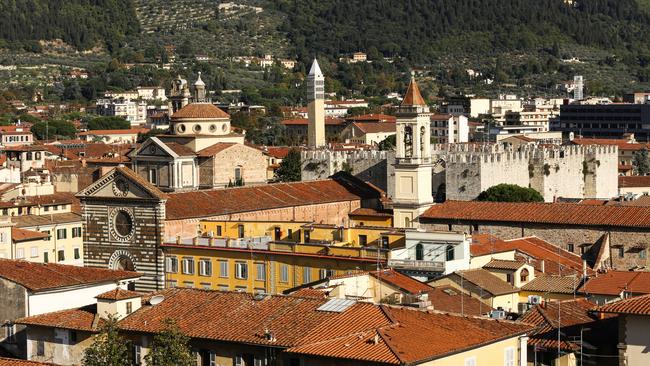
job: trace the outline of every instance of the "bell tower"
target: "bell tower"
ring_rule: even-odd
[[[308,131],[308,145],[311,149],[326,146],[325,129],[324,89],[324,76],[316,59],[314,59],[307,80],[308,118],[309,116]]]
[[[431,113],[422,96],[413,75],[409,86],[402,102],[398,109],[396,123],[396,131],[395,196],[393,200],[394,222],[395,227],[418,227],[417,218],[429,207],[433,204],[432,189],[431,181],[432,177],[431,140],[430,121]]]

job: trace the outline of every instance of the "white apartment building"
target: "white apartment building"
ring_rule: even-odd
[[[440,114],[431,116],[431,136],[437,139],[437,143],[452,143],[469,142],[469,125],[468,118],[463,115]]]
[[[104,116],[119,116],[124,118],[131,123],[132,126],[142,125],[147,122],[147,103],[143,101],[139,101],[120,97],[121,98],[105,99],[99,99],[96,103],[96,108],[97,114]]]

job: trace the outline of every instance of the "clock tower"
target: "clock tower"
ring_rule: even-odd
[[[430,119],[432,115],[421,94],[418,85],[412,75],[409,86],[396,116],[396,152],[395,175],[395,195],[393,199],[394,225],[398,227],[417,227],[418,223],[417,219],[425,210],[433,204],[432,187],[431,181],[432,177],[431,142]]]

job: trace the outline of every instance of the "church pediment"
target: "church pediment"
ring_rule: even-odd
[[[133,171],[125,167],[117,167],[75,195],[80,198],[87,198],[91,197],[98,198],[131,199],[165,199],[166,195],[156,187],[151,184],[140,177]]]
[[[143,157],[167,157],[176,158],[180,155],[177,154],[156,137],[153,137],[148,139],[136,150],[130,155],[132,158]]]

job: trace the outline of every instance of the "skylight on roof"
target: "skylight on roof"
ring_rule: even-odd
[[[343,312],[356,303],[355,300],[346,299],[342,299],[334,298],[336,299],[331,299],[324,304],[320,306],[317,310],[322,311],[332,312],[336,312],[340,313]]]

